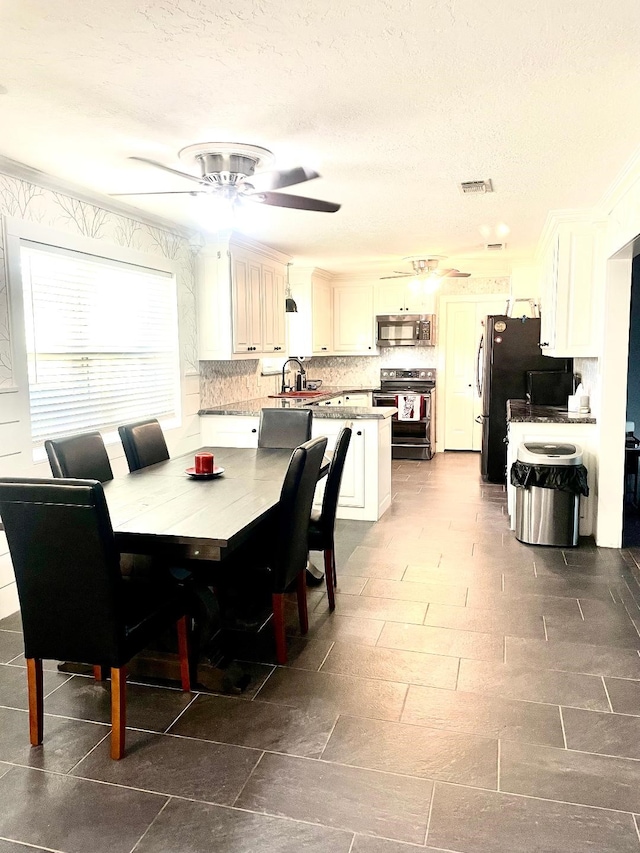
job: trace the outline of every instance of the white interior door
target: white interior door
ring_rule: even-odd
[[[483,330],[483,321],[487,315],[504,313],[507,296],[502,294],[497,296],[449,302],[447,307],[444,345],[445,349],[444,368],[444,448],[450,450],[481,450],[481,425],[474,420],[481,412],[481,402],[476,391],[476,375],[478,346]]]

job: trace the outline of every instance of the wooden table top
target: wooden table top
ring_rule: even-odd
[[[287,449],[204,447],[215,455],[215,465],[225,469],[221,476],[210,479],[194,479],[184,472],[194,464],[194,452],[156,464],[105,483],[104,488],[113,526],[120,549],[129,553],[161,554],[175,560],[220,560],[246,540],[253,529],[273,512],[278,503],[282,485],[292,451]],[[321,476],[328,471],[329,458],[325,456]]]

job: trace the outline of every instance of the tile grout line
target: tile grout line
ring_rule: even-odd
[[[336,644],[336,641],[332,641],[329,648],[317,670],[318,672],[322,671],[322,667],[326,661]]]
[[[614,711],[610,697],[609,692],[606,685],[605,678],[604,676],[601,676],[602,681],[607,700],[609,704],[610,712],[614,714]]]
[[[638,837],[639,843],[640,841],[640,829],[638,825],[638,821],[633,813],[632,818]]]
[[[548,642],[548,634],[547,630],[546,619],[544,615],[542,615],[543,627],[544,629],[545,641]]]
[[[257,760],[241,787],[233,801],[230,805],[231,809],[235,807],[243,792],[255,773],[258,767],[261,763],[266,754],[266,750],[263,750],[260,756]]]
[[[196,693],[191,700],[186,706],[172,721],[164,730],[162,733],[167,734],[172,726],[176,724],[178,720],[182,717],[187,710],[190,709],[200,694]]]
[[[583,611],[579,599],[576,599],[576,601],[579,611],[582,621],[585,621],[585,619]]]
[[[169,803],[174,798],[168,794],[167,799],[153,819],[131,849],[130,853],[135,853],[135,851],[138,847],[157,820],[167,807]]]
[[[348,852],[348,853],[352,853],[353,847],[355,843],[355,841],[356,835],[354,831],[353,834],[350,846]]]
[[[430,800],[428,812],[424,839],[423,846],[426,845],[429,832],[434,798],[435,796],[436,782],[434,779],[433,783]]]
[[[558,705],[559,712],[562,731],[564,746],[565,751],[568,749],[566,735],[562,710],[562,706]]]

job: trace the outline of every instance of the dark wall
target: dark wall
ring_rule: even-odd
[[[640,438],[640,254],[633,259],[632,273],[631,306],[628,375],[627,396],[627,421],[635,421],[635,433]]]

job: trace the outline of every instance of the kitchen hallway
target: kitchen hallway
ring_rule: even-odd
[[[569,550],[524,546],[509,532],[503,487],[482,484],[476,453],[440,453],[430,462],[393,460],[394,503],[377,524],[338,521],[338,603],[331,615],[323,586],[309,591],[311,628],[306,638],[298,636],[295,606],[290,607],[289,664],[273,667],[269,653],[254,647],[246,669],[253,679],[244,695],[216,695],[200,690],[190,697],[167,687],[129,683],[127,755],[121,762],[108,759],[109,689],[88,677],[63,675],[50,662],[45,673],[45,746],[29,748],[24,664],[18,616],[0,622],[0,851],[51,850],[66,853],[165,853],[323,851],[342,853],[410,853],[419,849],[473,853],[640,852],[635,816],[640,810],[640,591],[633,574],[640,577],[632,552],[598,549],[588,543]]]

